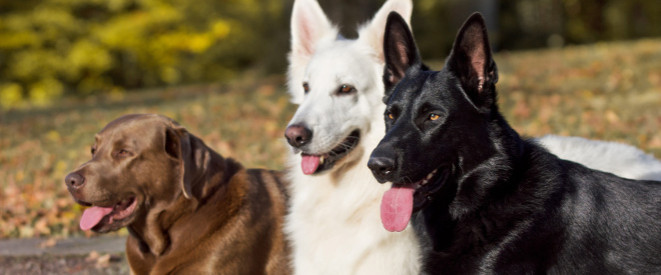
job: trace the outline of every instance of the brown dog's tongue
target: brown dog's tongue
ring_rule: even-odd
[[[80,221],[80,228],[85,231],[89,230],[99,223],[104,217],[113,211],[113,207],[101,207],[93,206],[86,209],[83,214]]]
[[[317,169],[320,163],[320,156],[308,155],[303,155],[302,158],[301,164],[302,170],[305,175],[310,175],[314,173]]]
[[[410,187],[393,187],[384,193],[381,204],[381,217],[382,223],[385,229],[391,232],[399,232],[404,230],[408,224],[411,217],[413,206],[413,199],[414,189]]]

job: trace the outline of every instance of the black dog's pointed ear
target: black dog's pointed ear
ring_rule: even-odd
[[[486,26],[483,18],[480,13],[475,13],[468,18],[459,31],[455,40],[451,54],[446,63],[447,69],[455,74],[460,80],[464,90],[476,106],[481,109],[484,108],[490,109],[495,102],[495,84],[498,80],[498,77],[496,65],[492,58]]]
[[[407,70],[412,66],[420,62],[419,53],[412,34],[406,21],[396,12],[391,12],[387,19],[384,37],[384,48],[385,66],[383,80],[385,86],[387,98],[390,91],[404,76]]]

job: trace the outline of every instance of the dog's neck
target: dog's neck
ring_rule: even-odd
[[[456,147],[457,159],[451,170],[451,174],[440,191],[437,192],[433,200],[421,211],[421,215],[425,219],[424,223],[435,228],[442,224],[444,228],[453,229],[447,225],[452,225],[467,216],[471,216],[485,204],[484,198],[508,185],[508,180],[513,173],[513,165],[522,154],[523,149],[516,145],[521,143],[521,138],[512,129],[498,112],[494,111],[491,115],[484,132],[476,132],[475,135],[484,137],[471,144]],[[431,236],[434,241],[446,238]],[[466,139],[463,141],[473,141],[476,139]]]
[[[193,215],[201,207],[208,203],[210,199],[216,200],[223,199],[225,197],[230,197],[225,190],[227,189],[232,177],[245,170],[242,165],[232,159],[225,159],[211,150],[207,165],[210,169],[205,169],[202,174],[196,177],[192,185],[193,198],[187,198],[180,192],[172,202],[164,203],[157,202],[152,205],[149,212],[145,214],[145,218],[139,219],[128,227],[131,236],[137,239],[142,253],[158,256],[165,254],[173,245],[171,236],[173,228],[180,218]],[[193,242],[189,239],[185,239],[184,242]],[[222,196],[223,198],[218,198],[215,196]],[[200,237],[205,234],[199,234]]]
[[[523,139],[512,129],[502,116],[497,111],[492,114],[488,129],[490,143],[465,145],[466,151],[458,154],[467,154],[478,155],[479,159],[466,160],[451,177],[442,188],[439,196],[432,201],[414,217],[413,223],[422,242],[426,242],[436,251],[452,251],[452,246],[458,238],[469,238],[476,244],[493,237],[491,233],[499,230],[501,225],[499,221],[491,221],[489,213],[495,200],[502,202],[499,206],[508,205],[508,198],[518,190],[524,184],[531,185],[539,184],[542,180],[522,180],[523,175],[529,175],[534,174],[531,163],[552,156],[543,152],[538,146]],[[531,198],[527,203],[534,203],[535,198]],[[434,230],[427,230],[428,226]],[[510,203],[522,203],[519,201]],[[471,231],[476,228],[480,230]]]

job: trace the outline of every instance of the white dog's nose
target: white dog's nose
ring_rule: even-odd
[[[302,125],[295,124],[288,126],[285,132],[285,136],[289,144],[295,148],[299,148],[307,144],[311,139],[313,134],[311,130],[306,127]]]

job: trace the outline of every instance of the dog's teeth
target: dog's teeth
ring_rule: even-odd
[[[324,156],[321,156],[319,160],[319,163],[320,165],[323,164],[325,159]]]

